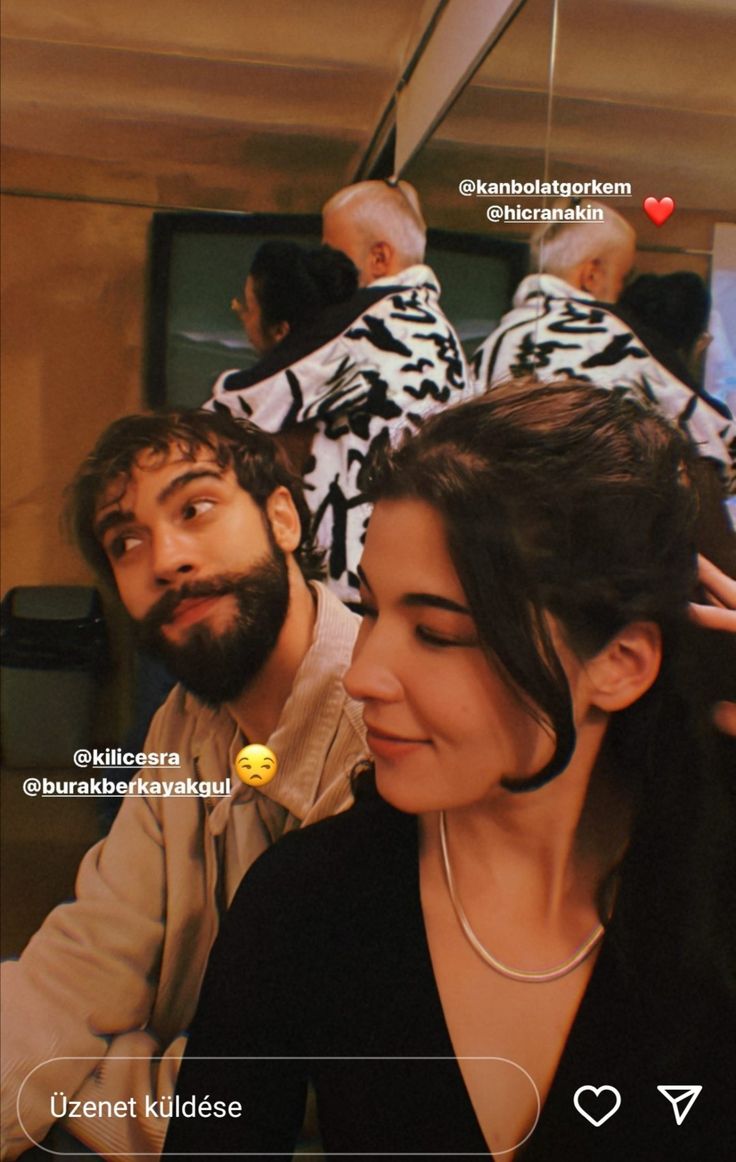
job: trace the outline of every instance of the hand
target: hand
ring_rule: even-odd
[[[704,604],[691,603],[689,610],[691,619],[703,627],[736,634],[736,581],[722,572],[706,558],[698,555],[698,577],[710,603]],[[736,737],[736,703],[723,701],[715,705],[713,716],[714,722],[718,729]]]
[[[698,578],[709,599],[709,604],[690,603],[690,615],[692,620],[705,627],[736,633],[736,581],[722,572],[706,558],[698,555]]]

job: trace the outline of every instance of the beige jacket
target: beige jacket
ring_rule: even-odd
[[[166,1119],[141,1117],[145,1096],[171,1093],[186,1030],[195,1010],[203,975],[221,914],[249,865],[283,832],[330,815],[350,805],[348,773],[365,751],[360,707],[346,696],[341,680],[351,654],[358,619],[322,586],[318,586],[318,610],[314,642],[300,668],[277,729],[267,741],[279,760],[278,774],[260,791],[234,780],[232,794],[216,800],[146,796],[126,799],[109,835],[84,857],[78,875],[75,901],[54,909],[18,961],[3,966],[3,1158],[12,1159],[46,1135],[52,1123],[51,1094],[62,1091],[68,1098],[124,1100],[136,1095],[138,1117],[67,1118],[65,1127],[102,1157],[160,1151],[166,1130]],[[144,750],[180,753],[182,778],[219,781],[233,772],[233,758],[246,742],[227,709],[209,710],[177,686],[154,719]],[[148,782],[161,776],[151,767]]]

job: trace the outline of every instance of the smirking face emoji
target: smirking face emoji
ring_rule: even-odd
[[[264,786],[277,774],[278,765],[275,754],[267,747],[261,744],[251,744],[242,748],[238,753],[235,759],[235,770],[239,778],[248,785],[256,788]]]

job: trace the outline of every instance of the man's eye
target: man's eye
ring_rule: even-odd
[[[139,535],[131,533],[120,534],[111,541],[107,548],[107,552],[110,557],[115,559],[119,559],[137,547],[142,543],[142,539]]]
[[[185,520],[190,520],[202,515],[214,507],[215,501],[203,498],[187,502],[182,509],[182,515]]]

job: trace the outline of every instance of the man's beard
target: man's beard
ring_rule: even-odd
[[[238,697],[254,682],[273,651],[287,615],[289,603],[289,579],[285,555],[275,543],[270,555],[244,574],[224,574],[187,584],[166,593],[136,625],[139,641],[143,649],[161,659],[171,673],[206,705],[215,708]],[[232,625],[219,633],[212,630],[204,621],[194,625],[182,643],[173,643],[161,628],[170,621],[180,602],[193,598],[229,595],[236,598],[237,613]]]

